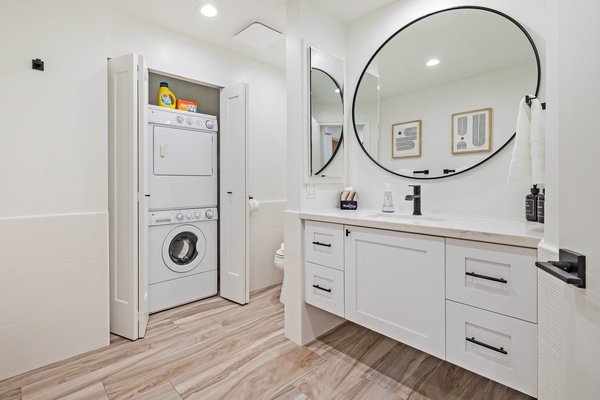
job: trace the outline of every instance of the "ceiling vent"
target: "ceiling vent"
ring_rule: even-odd
[[[260,50],[267,48],[282,38],[284,34],[258,22],[254,22],[242,30],[234,36],[234,39],[244,44]]]

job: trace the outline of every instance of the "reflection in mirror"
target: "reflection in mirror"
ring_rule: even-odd
[[[311,47],[310,52],[311,67],[310,78],[310,176],[329,177],[341,177],[343,173],[343,161],[338,154],[344,154],[341,150],[343,137],[343,95],[341,85],[338,83],[343,76],[343,66],[341,61]]]
[[[357,137],[367,155],[381,167],[397,175],[420,179],[433,179],[445,177],[473,168],[493,156],[511,140],[514,134],[519,102],[526,94],[537,94],[540,80],[539,56],[531,38],[519,24],[508,16],[487,8],[466,6],[439,11],[414,21],[398,31],[380,47],[371,59],[360,78],[353,102],[353,116]],[[438,59],[438,64],[427,66],[432,59]],[[418,171],[429,171],[426,175]]]

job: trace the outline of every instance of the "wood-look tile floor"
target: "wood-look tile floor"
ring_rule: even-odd
[[[33,399],[83,399],[87,400],[140,399],[165,400],[188,399],[287,399],[291,400],[318,399],[347,399],[392,400],[447,399],[518,400],[530,397],[352,323],[347,322],[302,348],[283,336],[283,307],[279,302],[280,286],[274,286],[252,294],[250,305],[240,306],[217,297],[204,300],[152,315],[146,337],[134,342],[112,335],[110,346],[35,370],[0,382],[0,400]]]

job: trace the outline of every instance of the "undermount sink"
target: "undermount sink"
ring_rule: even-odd
[[[409,215],[397,214],[389,213],[391,214],[381,213],[378,213],[370,215],[366,217],[371,218],[394,219],[413,221],[420,221],[439,222],[443,222],[448,220],[446,218],[434,217],[419,215]]]

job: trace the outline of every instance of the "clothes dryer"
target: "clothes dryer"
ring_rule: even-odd
[[[169,109],[156,106],[148,106],[148,116],[149,124],[147,145],[149,201],[149,210],[213,207],[217,205],[217,136],[218,128],[216,116]]]
[[[203,208],[201,209],[181,209],[150,212],[149,218],[150,222],[148,236],[149,248],[148,269],[149,287],[149,312],[153,313],[217,294],[217,221],[218,217],[216,208]]]

